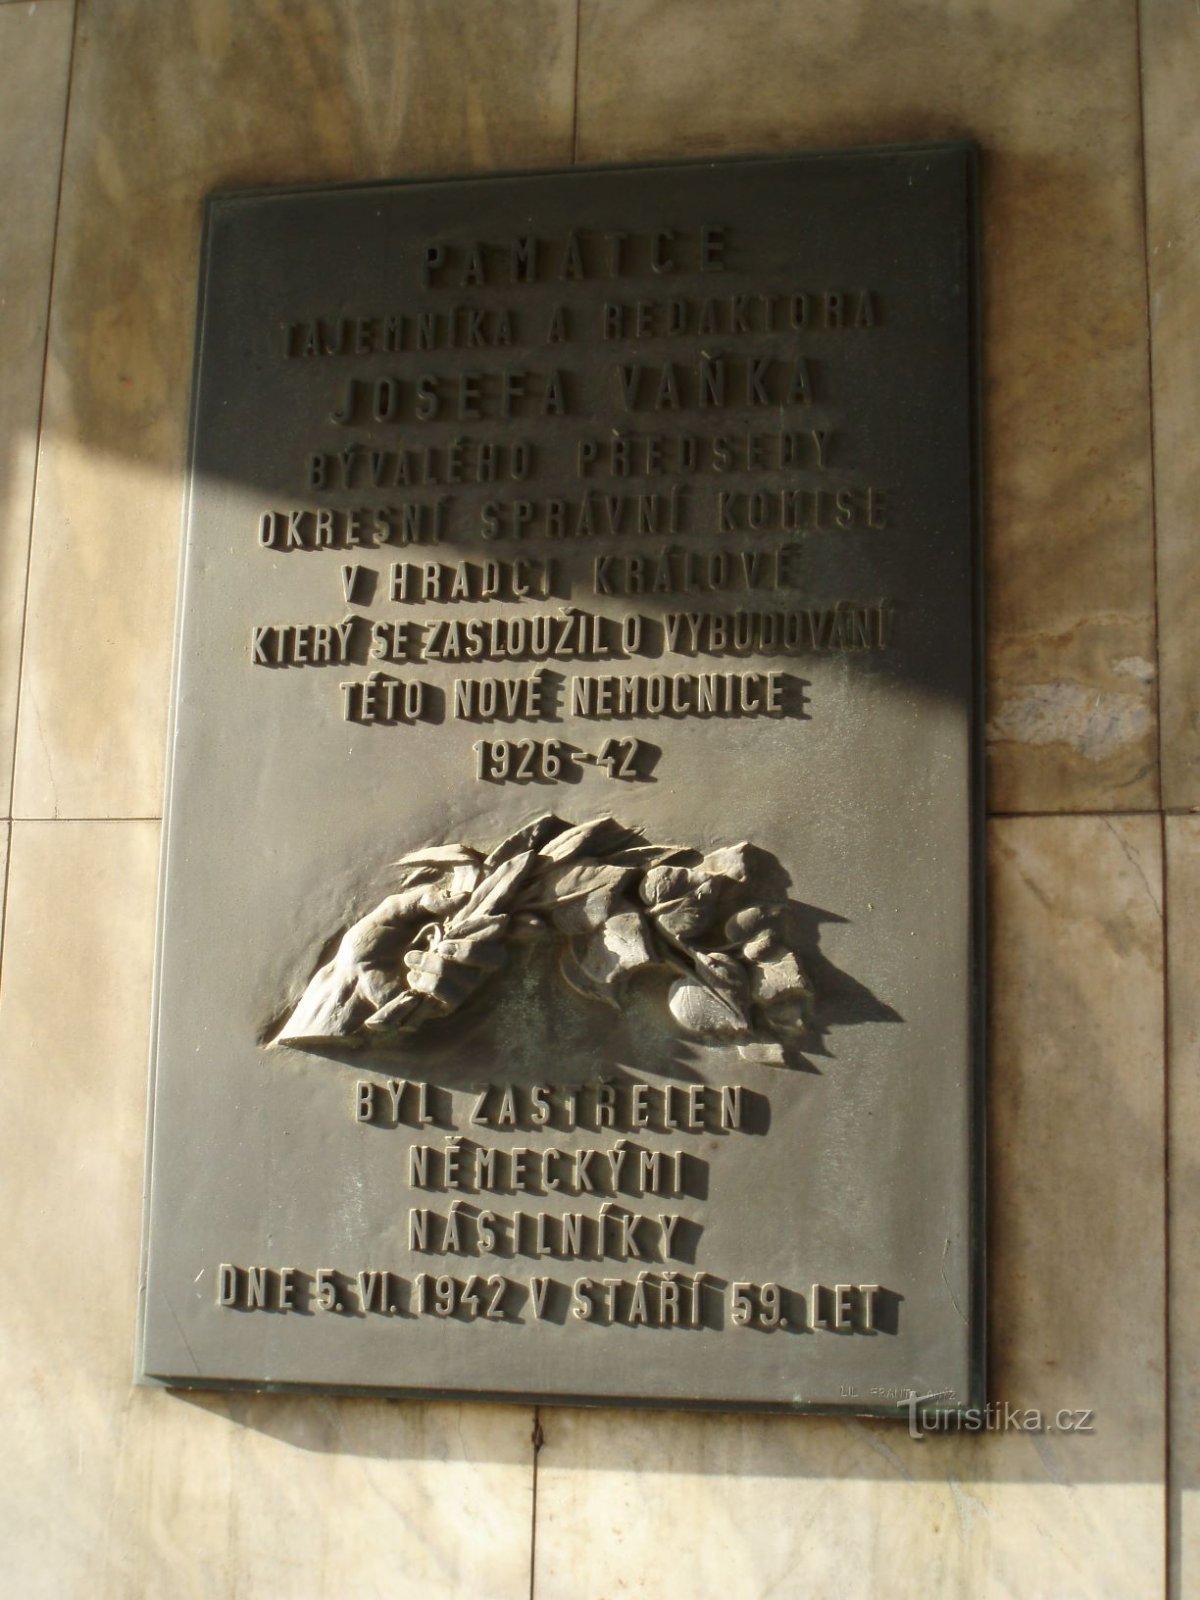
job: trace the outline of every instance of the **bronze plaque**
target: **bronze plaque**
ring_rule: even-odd
[[[975,1404],[981,1389],[981,1030],[978,515],[974,150],[942,145],[839,154],[216,195],[207,207],[162,885],[139,1376],[168,1384],[888,1413],[914,1394]]]

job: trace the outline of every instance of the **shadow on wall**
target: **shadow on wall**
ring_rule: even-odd
[[[532,1467],[544,1450],[544,1464],[554,1469],[651,1478],[655,1475],[874,1482],[1056,1486],[1063,1489],[1090,1484],[1161,1484],[1163,1463],[1148,1431],[1146,1445],[1139,1449],[1128,1426],[1082,1405],[1037,1408],[1021,1401],[993,1402],[975,1424],[952,1431],[936,1420],[912,1421],[907,1405],[897,1404],[897,1418],[761,1415],[636,1405],[575,1409],[515,1402],[528,1419],[529,1449],[514,1450],[501,1396],[477,1401],[367,1398],[331,1390],[330,1395],[222,1393],[172,1389],[172,1396],[239,1428],[248,1428],[299,1450],[394,1461],[427,1459],[429,1436],[463,1438],[465,1406],[479,1419],[460,1458]]]

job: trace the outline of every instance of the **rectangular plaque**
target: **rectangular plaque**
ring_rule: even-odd
[[[893,1413],[913,1394],[975,1404],[981,1385],[979,649],[974,151],[965,145],[215,196],[207,210],[160,918],[139,1376],[166,1384]]]

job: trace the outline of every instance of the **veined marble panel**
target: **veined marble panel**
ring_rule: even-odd
[[[14,810],[21,817],[153,816],[160,812],[202,198],[212,188],[557,164],[570,160],[575,32],[574,0],[451,0],[435,5],[418,0],[297,0],[284,6],[264,0],[92,0],[79,17],[64,168],[58,269],[51,313],[43,446],[35,514]]]
[[[1200,543],[1197,539],[1197,507],[1200,502],[1200,455],[1195,442],[1200,408],[1200,354],[1196,332],[1200,316],[1200,118],[1197,114],[1197,84],[1200,79],[1200,11],[1187,0],[1144,0],[1141,9],[1142,68],[1155,457],[1155,519],[1157,540],[1163,804],[1170,808],[1200,808],[1200,674],[1197,670],[1197,642],[1200,638]]]
[[[0,1275],[14,1285],[0,1348],[7,1448],[0,1466],[0,1534],[6,1590],[27,1600],[129,1600],[135,1596],[238,1597],[282,1593],[306,1597],[475,1595],[522,1600],[528,1595],[533,1472],[530,1410],[263,1395],[185,1396],[131,1385],[141,1209],[150,970],[159,828],[154,822],[14,824],[0,1023]]]
[[[546,1442],[539,1458],[534,1600],[605,1600],[614,1594],[788,1600],[815,1595],[922,1600],[951,1596],[1117,1600],[1164,1592],[1165,1316],[1161,859],[1156,817],[1002,819],[991,830],[993,997],[990,1096],[990,1395],[997,1409],[976,1434],[910,1438],[907,1423],[542,1411]],[[1019,1431],[1004,1403],[1021,1415],[1035,1408],[1054,1429]],[[1091,1431],[1064,1431],[1067,1411]]]
[[[1001,812],[1153,809],[1157,802],[1154,591],[1136,0],[941,0],[816,0],[785,6],[766,0],[727,5],[704,0],[582,0],[577,155],[587,162],[973,137],[981,144],[985,367],[984,402],[989,649],[990,806]]]
[[[8,6],[0,12],[0,184],[5,220],[0,229],[0,331],[4,353],[0,366],[0,809],[7,816],[10,806],[27,565],[36,463],[42,373],[71,47],[74,0],[45,0],[39,5]]]

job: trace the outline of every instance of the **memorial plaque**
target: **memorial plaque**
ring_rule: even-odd
[[[973,149],[942,145],[840,154],[215,195],[207,209],[160,917],[139,1376],[158,1383],[894,1414],[910,1394],[977,1403],[982,1371],[977,377]]]

